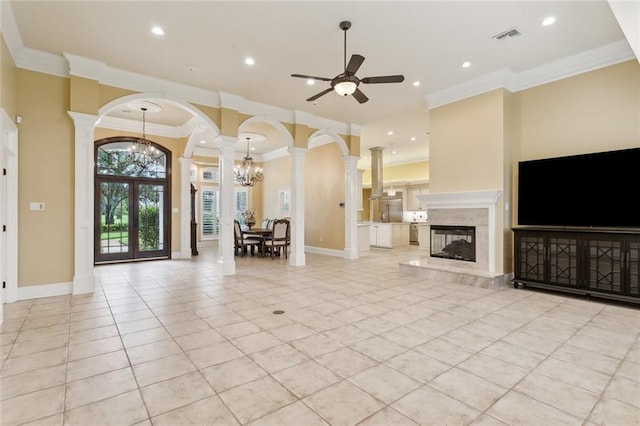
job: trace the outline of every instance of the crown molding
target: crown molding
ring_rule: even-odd
[[[496,89],[503,88],[512,92],[516,92],[569,77],[626,61],[636,57],[625,39],[618,41],[540,66],[520,73],[516,73],[508,69],[504,69],[437,92],[431,93],[425,97],[429,109],[435,108]]]
[[[569,77],[633,59],[635,56],[627,41],[623,39],[613,43],[568,57],[531,69],[522,72],[516,75],[514,79],[505,87],[512,92],[516,92]]]
[[[429,109],[435,108],[464,99],[504,87],[506,81],[514,78],[513,73],[507,69],[502,69],[451,87],[446,89],[429,94],[425,97]]]
[[[14,56],[16,67],[55,76],[69,78],[69,66],[67,61],[61,56],[48,53],[25,47],[24,47]]]

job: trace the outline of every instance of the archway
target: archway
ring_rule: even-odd
[[[94,239],[94,171],[93,166],[94,144],[94,130],[97,124],[106,114],[119,106],[131,101],[160,99],[176,105],[192,114],[198,121],[199,125],[210,126],[219,135],[219,128],[213,121],[200,110],[187,102],[161,94],[151,93],[141,93],[114,99],[100,108],[97,115],[68,112],[74,121],[75,131],[75,220],[74,268],[73,289],[73,294],[90,293],[95,290],[94,259],[93,251]],[[181,168],[180,185],[180,250],[175,257],[190,256],[190,241],[189,237],[190,227],[190,194],[189,181],[190,159],[182,156],[180,163]],[[188,144],[183,155],[189,155],[192,148]]]

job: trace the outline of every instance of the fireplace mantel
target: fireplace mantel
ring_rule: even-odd
[[[416,196],[426,204],[426,209],[461,208],[489,208],[494,207],[503,190],[486,190],[482,191],[461,192],[443,193],[424,193]]]

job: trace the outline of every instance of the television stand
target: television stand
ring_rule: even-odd
[[[640,229],[616,229],[529,227],[513,228],[514,236],[514,288],[526,286],[623,301],[640,303]]]

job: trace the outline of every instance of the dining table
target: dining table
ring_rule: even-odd
[[[252,229],[242,230],[243,235],[258,237],[260,240],[260,244],[259,251],[264,258],[265,254],[265,240],[272,235],[273,229],[269,228],[250,228]]]

